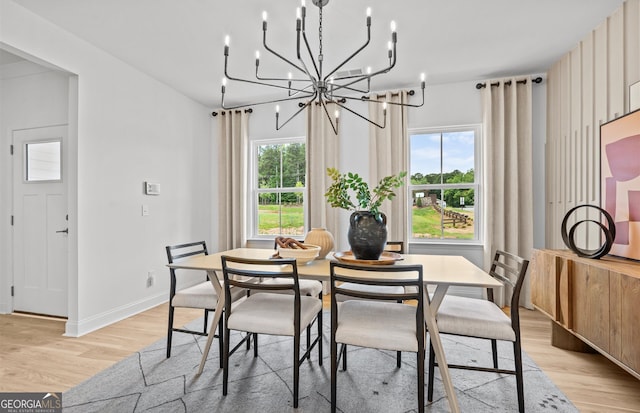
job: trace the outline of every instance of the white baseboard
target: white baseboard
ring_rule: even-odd
[[[154,296],[146,298],[137,302],[130,303],[103,313],[92,316],[78,321],[67,320],[64,336],[73,337],[79,337],[142,312],[168,301],[168,296],[165,291]]]

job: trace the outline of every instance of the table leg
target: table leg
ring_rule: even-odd
[[[197,375],[199,376],[202,372],[212,343],[214,339],[215,331],[222,315],[225,304],[225,295],[219,280],[215,271],[211,271],[209,274],[209,278],[213,284],[218,296],[218,301],[215,309],[213,322],[211,322],[207,340]],[[220,331],[219,334],[223,334],[225,332]],[[221,353],[219,357],[223,357]]]
[[[451,411],[456,413],[460,412],[459,406],[451,378],[443,349],[435,316],[439,305],[443,297],[447,290],[448,286],[439,284],[434,295],[433,305],[429,298],[425,288],[425,303],[429,304],[424,306],[424,316],[430,336],[431,342],[434,349],[435,355],[445,388]]]

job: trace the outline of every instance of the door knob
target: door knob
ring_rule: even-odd
[[[68,235],[69,230],[68,232],[68,228],[67,228],[63,230],[56,231],[56,233],[67,233]]]

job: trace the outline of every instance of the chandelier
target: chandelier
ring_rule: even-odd
[[[298,110],[281,124],[279,104],[275,108],[276,130],[279,130],[314,102],[322,107],[333,129],[334,133],[338,134],[340,111],[336,110],[331,114],[327,104],[332,104],[380,128],[386,128],[387,105],[394,105],[410,107],[421,107],[424,103],[425,75],[421,74],[421,84],[422,102],[418,104],[387,102],[377,96],[369,97],[372,78],[388,73],[395,66],[397,58],[396,48],[397,40],[396,23],[391,21],[391,36],[386,53],[389,65],[374,71],[369,66],[365,71],[353,74],[349,71],[338,71],[368,46],[371,38],[371,8],[366,9],[366,24],[367,38],[365,43],[325,75],[323,64],[324,60],[323,41],[323,8],[330,0],[312,0],[313,4],[318,7],[318,48],[316,56],[309,45],[306,29],[306,11],[305,0],[301,0],[301,7],[296,8],[296,62],[290,60],[267,45],[267,11],[262,14],[263,48],[273,56],[289,65],[291,69],[298,77],[294,77],[291,71],[286,77],[269,77],[260,75],[260,52],[256,50],[255,61],[255,79],[246,79],[229,75],[228,65],[230,46],[229,36],[225,36],[224,55],[224,77],[222,81],[222,109],[232,110],[247,106],[269,104],[298,100]],[[278,98],[235,106],[225,106],[225,95],[228,80],[279,89],[282,95]],[[373,102],[382,106],[382,123],[377,122],[357,112],[346,104],[350,101]],[[415,95],[412,89],[408,95]]]

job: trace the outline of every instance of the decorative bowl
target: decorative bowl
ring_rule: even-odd
[[[306,249],[296,248],[297,249],[289,248],[278,247],[278,253],[281,258],[295,258],[298,265],[303,265],[307,264],[315,259],[319,255],[321,247],[317,245],[309,244],[304,243]]]

